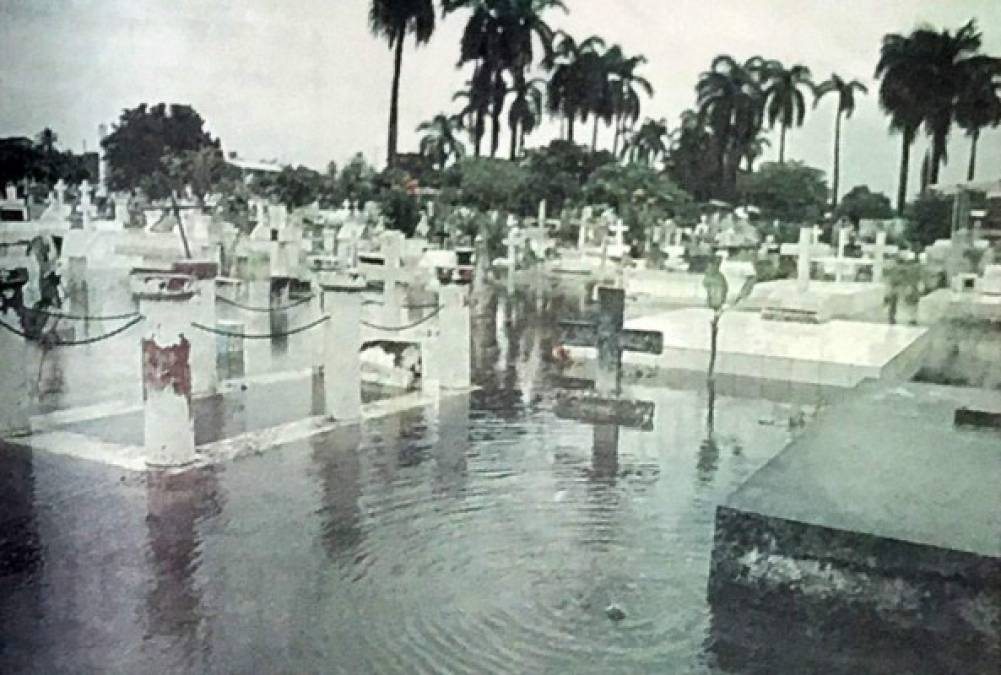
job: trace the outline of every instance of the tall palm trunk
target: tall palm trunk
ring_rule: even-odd
[[[970,156],[967,174],[967,181],[973,181],[975,176],[977,146],[979,138],[979,129],[974,129],[971,133],[971,143]]]
[[[567,122],[567,142],[574,143],[574,115],[568,115]]]
[[[780,129],[780,142],[778,162],[780,164],[784,164],[785,150],[785,146],[786,130],[787,128],[785,123],[782,123]]]
[[[612,153],[614,157],[618,158],[618,149],[620,137],[622,130],[622,121],[621,116],[616,116],[614,123],[614,131]]]
[[[517,158],[518,140],[518,124],[516,123],[510,128],[510,160],[513,161]]]
[[[902,144],[896,208],[898,217],[903,215],[906,198],[909,168],[910,147],[914,139],[914,131],[905,128],[902,135]]]
[[[840,133],[842,113],[840,107],[836,114],[834,141],[833,169],[832,174],[832,209],[837,207],[838,203],[839,191],[840,150]]]
[[[398,124],[399,89],[402,65],[404,36],[405,32],[401,30],[398,34],[395,47],[394,66],[394,71],[391,88],[390,114],[388,131],[387,152],[387,166],[391,168],[395,165],[397,150]]]
[[[491,113],[492,122],[491,135],[491,148],[490,157],[495,158],[500,144],[501,122],[501,110],[495,105]]]
[[[596,151],[597,146],[598,132],[599,117],[595,115],[594,123],[593,127],[591,149],[592,153]]]
[[[938,184],[940,167],[944,160],[945,154],[946,142],[945,137],[939,134],[934,134],[932,141],[931,164],[930,163],[929,180],[929,184]]]
[[[481,147],[482,141],[485,131],[485,112],[483,107],[478,107],[475,114],[474,131],[474,156],[478,159],[481,155]]]

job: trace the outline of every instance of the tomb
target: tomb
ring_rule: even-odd
[[[709,585],[710,602],[735,613],[737,618],[775,613],[812,625],[821,636],[836,624],[857,623],[878,634],[899,634],[912,644],[934,643],[944,649],[989,661],[1001,651],[1001,595],[1001,546],[996,514],[1001,513],[1001,438],[997,430],[970,430],[954,426],[954,413],[965,408],[1001,412],[1001,396],[996,392],[915,384],[891,387],[869,382],[821,414],[799,438],[746,481],[718,507]]]

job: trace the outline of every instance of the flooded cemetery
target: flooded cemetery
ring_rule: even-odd
[[[840,167],[840,133],[869,90],[861,80],[813,80],[806,66],[718,55],[697,79],[695,108],[682,114],[676,132],[631,108],[653,95],[642,57],[550,27],[564,3],[372,3],[360,10],[312,8],[293,23],[328,15],[357,22],[358,40],[396,49],[386,166],[378,169],[360,153],[324,173],[294,162],[254,161],[223,147],[191,105],[142,104],[97,127],[97,152],[60,149],[55,131],[0,141],[0,673],[914,673],[996,673],[1001,657],[1001,179],[998,175],[1001,61],[973,20],[957,31],[881,29],[871,100],[861,112],[905,135],[898,203],[866,186],[838,188],[841,171],[856,180],[858,157]],[[398,126],[404,36],[429,41],[436,14],[446,30],[461,29],[469,108],[419,124],[414,139]],[[933,91],[972,144],[966,177],[948,172],[932,108],[909,114],[896,94],[925,86],[921,44],[956,42],[951,95]],[[838,94],[833,175],[786,157],[786,134],[804,137],[802,92]],[[543,58],[497,56],[477,25],[518,46],[541,41]],[[929,135],[920,184],[907,189],[907,152],[922,127]],[[3,9],[29,34],[68,17]],[[185,9],[153,19],[138,11],[138,34],[183,19]],[[774,134],[778,161],[760,162]],[[611,91],[606,105],[578,94]],[[0,132],[23,123],[0,113]],[[260,23],[239,18],[234,35]]]

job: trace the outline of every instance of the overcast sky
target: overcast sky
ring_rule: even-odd
[[[388,46],[368,32],[366,0],[0,0],[0,135],[33,135],[47,125],[56,130],[65,146],[95,148],[98,123],[113,123],[123,108],[160,101],[186,103],[198,110],[227,149],[252,159],[272,158],[322,169],[331,158],[341,164],[357,150],[383,163],[392,61]],[[757,54],[809,66],[818,80],[834,72],[876,88],[871,78],[883,34],[908,31],[921,22],[954,29],[972,17],[979,20],[986,52],[1001,56],[1001,3],[997,0],[772,0],[565,0],[571,13],[550,12],[549,23],[581,37],[595,34],[649,59],[643,72],[656,88],[654,99],[644,103],[644,115],[676,122],[680,111],[694,105],[694,82],[716,54],[727,53],[741,59]],[[430,44],[415,51],[408,40],[401,90],[401,150],[416,150],[415,125],[440,111],[454,112],[451,96],[469,75],[455,68],[464,12],[441,19]],[[900,141],[887,133],[887,123],[872,94],[862,99],[855,117],[844,128],[842,190],[865,183],[892,196],[895,190]],[[787,136],[787,155],[829,171],[834,113],[833,97],[808,114],[806,125]],[[978,177],[1001,177],[1001,131],[992,130],[981,137]],[[953,135],[943,181],[964,178],[970,144],[958,129]],[[529,146],[542,144],[559,132],[556,123],[528,138]],[[924,140],[913,152],[911,187],[916,184]],[[603,131],[599,143],[610,144],[610,131]],[[775,158],[777,138],[765,158]]]

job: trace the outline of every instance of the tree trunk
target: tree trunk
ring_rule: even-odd
[[[842,113],[840,107],[836,114],[835,130],[834,137],[834,153],[832,177],[832,209],[836,208],[838,204],[839,190],[840,151],[840,133]]]
[[[518,141],[518,127],[517,123],[513,125],[510,131],[510,160],[513,161],[517,158]]]
[[[501,127],[501,123],[500,119],[501,115],[501,110],[495,106],[491,113],[492,117],[491,140],[491,158],[495,158],[499,147]]]
[[[404,36],[400,34],[397,39],[394,62],[394,72],[392,81],[387,149],[387,166],[391,168],[395,165],[397,150],[399,88],[402,64]]]
[[[593,127],[591,149],[592,153],[596,152],[598,133],[598,129],[599,119],[597,115],[595,115],[594,123]]]
[[[779,164],[784,164],[785,150],[786,124],[782,123],[780,129],[780,138],[779,155],[778,160]]]
[[[474,156],[478,159],[481,155],[481,146],[485,128],[485,116],[483,108],[480,107],[476,110],[474,128]]]
[[[568,116],[567,121],[567,141],[574,144],[574,116]]]
[[[905,129],[902,135],[902,146],[898,184],[897,201],[896,208],[898,217],[903,215],[906,198],[909,167],[909,162],[910,146],[913,141],[913,132]]]
[[[971,134],[971,141],[970,156],[967,177],[967,181],[973,181],[975,176],[976,164],[976,155],[979,136],[979,129],[974,129]]]
[[[614,132],[612,153],[614,157],[618,158],[618,149],[621,131],[622,131],[622,121],[621,116],[617,116],[614,122]]]
[[[173,192],[171,192],[171,204],[173,215],[177,221],[179,234],[182,242],[186,258],[191,259],[192,255],[177,202]]]
[[[929,173],[929,183],[933,185],[938,185],[940,166],[942,164],[944,152],[945,143],[944,139],[940,140],[933,137],[932,142],[932,148],[931,161]]]

